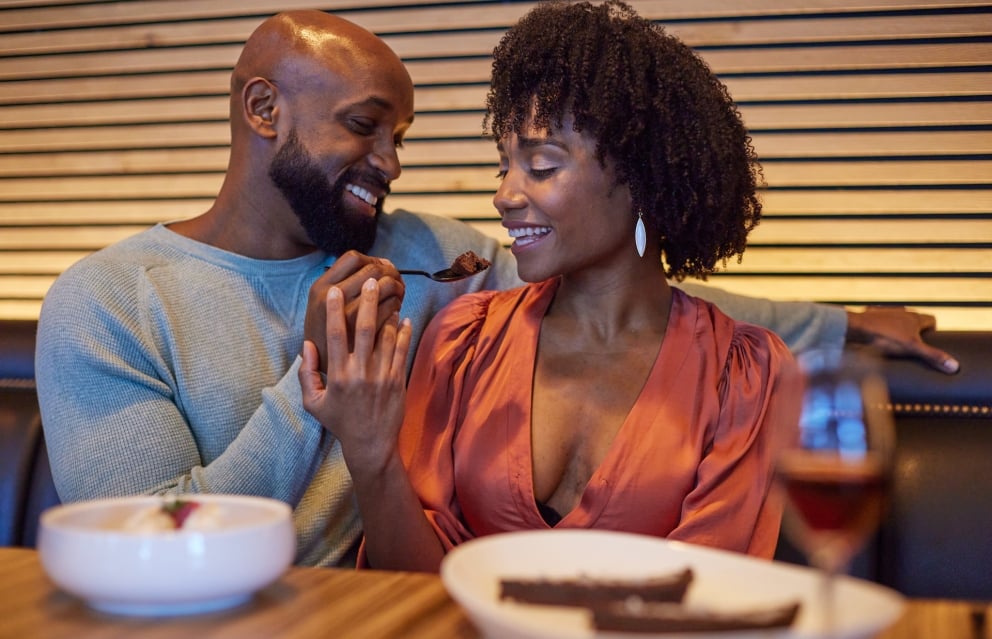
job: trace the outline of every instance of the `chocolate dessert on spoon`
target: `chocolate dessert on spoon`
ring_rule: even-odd
[[[439,282],[453,282],[469,277],[485,270],[491,265],[490,261],[477,255],[471,251],[467,251],[457,257],[452,263],[450,267],[431,273],[421,270],[399,269],[400,274],[420,275],[428,277]]]

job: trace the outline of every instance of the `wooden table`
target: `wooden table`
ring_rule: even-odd
[[[249,603],[226,611],[193,616],[157,619],[117,617],[94,612],[79,600],[60,591],[45,576],[35,550],[0,547],[0,639],[119,639],[228,638],[264,637],[270,639],[340,637],[424,639],[479,639],[479,635],[457,604],[449,598],[438,576],[408,573],[293,567],[276,583],[258,593]],[[982,620],[990,605],[951,601],[912,600],[903,619],[877,639],[992,639],[992,630]]]
[[[449,598],[438,576],[424,574],[293,567],[273,585],[259,592],[249,603],[225,611],[191,616],[153,619],[112,616],[91,610],[85,604],[55,587],[43,572],[36,550],[0,548],[0,639],[112,639],[182,639],[247,638],[284,639],[338,637],[436,639],[475,639],[479,636],[458,605]]]

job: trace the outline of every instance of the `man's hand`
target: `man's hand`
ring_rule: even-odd
[[[957,372],[960,363],[949,354],[926,343],[922,337],[923,332],[936,329],[936,320],[934,316],[907,310],[901,307],[868,306],[863,312],[848,311],[847,342],[863,343],[874,347],[884,354],[890,356],[918,358],[937,370],[950,374]]]
[[[339,257],[331,267],[310,288],[304,328],[304,339],[313,342],[319,354],[319,370],[326,371],[327,360],[326,329],[326,303],[327,291],[332,287],[338,288],[343,295],[349,347],[353,346],[357,313],[362,286],[368,279],[375,279],[378,283],[379,302],[376,323],[377,330],[383,326],[387,320],[399,312],[405,292],[405,287],[398,271],[392,263],[385,259],[370,257],[355,251],[348,251]]]

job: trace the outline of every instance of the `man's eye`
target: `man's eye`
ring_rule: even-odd
[[[363,120],[350,120],[350,125],[353,131],[361,135],[370,135],[374,130],[374,124],[371,122]]]

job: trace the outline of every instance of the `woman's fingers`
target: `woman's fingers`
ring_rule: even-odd
[[[404,318],[400,323],[397,332],[396,344],[393,350],[390,375],[396,379],[402,380],[404,388],[406,377],[406,364],[408,357],[412,333],[412,324],[410,318]]]
[[[400,322],[398,312],[394,311],[380,327],[378,315],[381,311],[380,286],[377,280],[370,278],[362,286],[355,315],[354,334],[349,341],[347,316],[343,292],[336,287],[329,288],[326,303],[326,328],[328,357],[327,380],[354,383],[363,378],[367,382],[397,380],[405,387],[406,363],[410,346],[412,328],[409,319]]]
[[[326,326],[325,330],[327,346],[327,375],[335,375],[347,366],[349,355],[349,340],[344,308],[344,297],[342,291],[336,287],[330,287],[326,296]]]
[[[302,361],[298,374],[302,389],[305,402],[308,397],[312,396],[319,390],[322,385],[320,378],[319,363],[319,355],[315,344],[309,340],[305,340],[301,351]]]
[[[353,349],[354,362],[360,372],[366,372],[372,363],[378,330],[377,321],[377,312],[379,301],[379,289],[378,282],[371,277],[363,284],[360,296],[360,302],[356,317],[355,328],[354,351]]]

